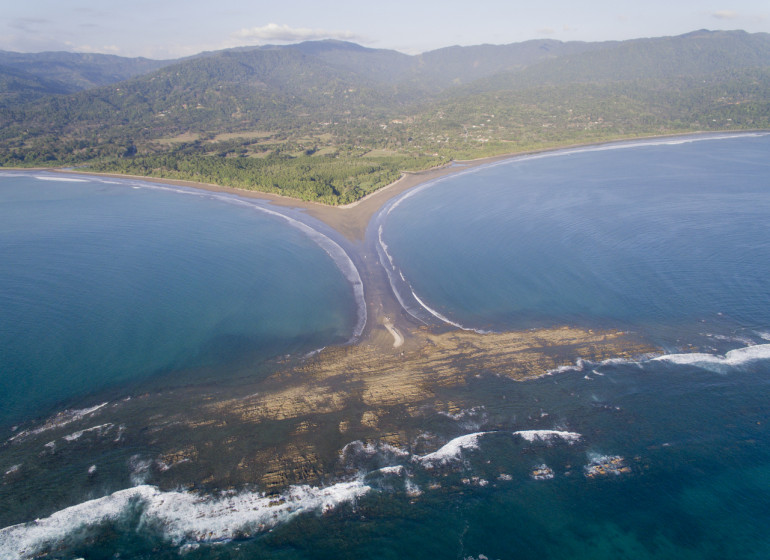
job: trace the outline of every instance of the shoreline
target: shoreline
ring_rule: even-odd
[[[575,150],[597,148],[610,145],[635,144],[679,138],[684,140],[702,138],[764,133],[770,132],[765,130],[722,131],[656,135],[607,141],[582,143],[522,152],[517,152],[467,160],[458,160],[427,170],[415,172],[404,172],[398,180],[348,205],[334,206],[291,198],[286,196],[193,181],[107,173],[84,172],[76,169],[46,168],[0,168],[1,171],[51,172],[66,175],[77,175],[139,181],[195,189],[200,191],[225,194],[269,203],[262,208],[269,213],[279,214],[291,220],[296,220],[280,210],[300,212],[324,224],[341,236],[336,243],[330,238],[331,243],[344,252],[357,272],[359,280],[351,282],[355,291],[361,289],[363,325],[358,324],[348,345],[372,344],[387,352],[397,351],[406,342],[411,346],[419,337],[419,330],[426,327],[434,332],[455,331],[459,327],[440,318],[427,323],[411,315],[394,292],[384,267],[380,266],[377,248],[367,236],[368,227],[376,215],[388,202],[408,191],[437,180],[485,166],[516,159]],[[317,231],[316,226],[299,219],[303,226]],[[323,238],[329,235],[318,231]],[[344,246],[337,245],[341,241],[345,241]]]
[[[340,247],[356,270],[360,280],[351,282],[354,289],[362,287],[363,325],[357,325],[352,339],[346,345],[371,344],[386,352],[398,352],[406,341],[408,347],[420,340],[419,329],[424,328],[437,332],[462,330],[456,325],[447,322],[440,317],[427,323],[412,316],[395,294],[385,268],[380,265],[377,249],[367,235],[368,227],[376,215],[388,202],[404,193],[433,181],[482,167],[510,160],[579,149],[588,149],[615,144],[639,143],[676,138],[693,138],[727,134],[734,135],[768,132],[757,130],[753,131],[724,131],[658,135],[608,141],[584,143],[478,158],[471,160],[458,160],[427,170],[415,172],[403,172],[401,178],[355,202],[342,206],[331,206],[275,194],[191,181],[109,173],[82,172],[76,169],[46,168],[14,168],[13,171],[44,172],[130,180],[195,189],[206,192],[225,194],[270,203],[262,208],[269,213],[279,214],[291,220],[295,220],[280,210],[300,212],[323,223],[339,234],[347,243]],[[300,219],[299,223],[315,231],[316,227]],[[318,231],[323,238],[329,235]],[[329,239],[335,245],[339,243]]]
[[[288,488],[296,484],[310,484],[329,489],[346,482],[354,466],[352,450],[360,448],[386,458],[406,450],[397,460],[383,463],[391,468],[419,464],[413,459],[433,455],[458,438],[496,432],[530,433],[574,429],[552,424],[566,422],[546,400],[521,398],[542,396],[536,390],[512,388],[511,383],[553,375],[553,385],[561,384],[566,371],[580,386],[580,407],[594,407],[603,422],[616,418],[621,431],[625,420],[635,421],[634,410],[620,411],[627,401],[607,399],[598,387],[605,373],[591,372],[596,367],[626,362],[733,364],[759,352],[770,356],[770,346],[727,353],[674,354],[663,356],[637,333],[566,326],[483,334],[446,327],[417,327],[392,294],[379,261],[371,258],[369,241],[378,224],[376,220],[362,243],[344,243],[366,285],[366,304],[370,314],[363,337],[355,343],[331,346],[311,355],[277,363],[275,371],[265,378],[245,379],[233,385],[192,385],[148,392],[130,391],[130,396],[52,417],[50,422],[23,425],[25,429],[12,437],[14,466],[6,474],[7,483],[21,486],[41,461],[64,463],[68,452],[77,457],[80,478],[73,476],[73,487],[83,494],[110,472],[105,458],[124,453],[123,480],[133,475],[165,492],[185,487],[204,497],[252,488],[266,493],[269,511],[280,511]],[[575,430],[595,437],[584,442],[590,452],[606,443],[595,431],[575,425]],[[521,465],[532,467],[540,461],[528,449],[521,454]],[[378,208],[409,189],[396,187]],[[483,166],[510,158],[499,156],[477,160]],[[573,388],[566,383],[553,390],[555,395],[565,395]],[[77,500],[74,490],[59,501]],[[473,169],[467,166],[451,166],[451,172]],[[451,485],[436,476],[447,491],[455,491]],[[605,453],[631,455],[610,447]],[[648,447],[650,456],[657,452],[657,445]],[[531,387],[551,386],[550,380]],[[464,480],[455,487],[465,492]],[[576,451],[585,456],[582,442]],[[604,382],[614,383],[612,374]]]
[[[134,180],[196,189],[267,201],[277,206],[303,210],[309,215],[323,222],[352,242],[363,242],[370,219],[391,199],[411,189],[433,180],[450,176],[460,172],[511,159],[575,149],[595,147],[626,142],[641,142],[659,139],[720,134],[745,134],[769,132],[763,129],[739,131],[702,131],[640,136],[593,142],[579,143],[483,157],[467,160],[453,160],[446,164],[422,171],[403,171],[399,179],[349,204],[337,206],[331,206],[317,202],[305,201],[283,195],[195,181],[113,173],[99,173],[69,168],[21,167],[0,168],[0,172],[5,171],[50,172],[66,174]]]

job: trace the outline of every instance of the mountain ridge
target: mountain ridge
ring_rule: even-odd
[[[2,64],[13,56],[0,52],[0,165],[89,165],[98,169],[219,182],[340,204],[354,200],[392,180],[396,169],[418,170],[458,158],[476,157],[583,142],[694,130],[770,128],[770,34],[700,30],[677,36],[591,43],[543,39],[505,45],[454,46],[414,55],[333,40],[227,49],[149,65],[145,59],[120,60],[112,74],[105,70],[108,59],[97,55],[91,68],[88,56],[58,57],[55,53],[37,58],[45,62],[19,69],[21,54],[10,68]],[[49,58],[66,74],[66,59],[74,63],[71,79],[44,72]]]

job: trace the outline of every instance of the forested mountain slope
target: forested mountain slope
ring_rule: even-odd
[[[206,53],[174,62],[119,60],[110,75],[102,55],[79,55],[70,67],[48,52],[34,64],[3,66],[12,53],[0,55],[0,165],[85,165],[89,168],[225,183],[335,204],[354,200],[398,177],[400,170],[430,167],[456,158],[473,157],[625,137],[698,130],[770,128],[770,34],[699,31],[680,36],[598,43],[535,41],[499,46],[451,47],[414,56],[337,41],[315,41],[295,45],[242,48]],[[52,63],[59,73],[41,70]],[[88,56],[96,57],[89,71]]]

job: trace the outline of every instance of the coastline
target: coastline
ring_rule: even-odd
[[[291,221],[296,221],[304,228],[317,229],[312,225],[283,213],[281,209],[303,213],[323,223],[344,238],[329,242],[344,253],[360,278],[351,280],[357,299],[363,300],[359,319],[363,317],[348,344],[372,344],[387,352],[420,338],[416,330],[427,327],[437,332],[463,330],[440,316],[419,319],[413,315],[395,293],[385,267],[381,265],[375,240],[367,238],[367,229],[378,212],[396,197],[433,181],[482,167],[521,158],[554,154],[566,151],[599,148],[603,146],[644,143],[677,138],[685,139],[727,134],[736,135],[768,132],[761,130],[748,131],[715,131],[633,137],[608,141],[581,143],[521,152],[516,152],[467,160],[457,160],[428,170],[413,172],[403,172],[401,178],[349,205],[331,206],[276,194],[192,181],[110,173],[85,172],[77,169],[45,168],[0,168],[9,171],[46,172],[140,181],[230,195],[270,203],[261,207],[264,211],[282,216]],[[342,269],[343,274],[350,279],[349,273]],[[343,248],[337,244],[346,241]],[[324,239],[328,235],[318,232]]]
[[[203,505],[197,518],[208,535],[217,519],[215,510],[204,509],[227,492],[255,496],[247,505],[281,513],[283,507],[298,507],[291,497],[297,485],[312,485],[321,492],[356,482],[377,484],[386,469],[401,469],[407,490],[418,483],[423,492],[467,492],[483,471],[466,472],[458,459],[456,482],[451,463],[422,466],[455,442],[489,433],[492,444],[506,432],[535,444],[514,457],[521,469],[558,477],[570,474],[549,459],[550,470],[540,455],[551,452],[551,442],[537,438],[557,433],[580,440],[570,462],[598,449],[612,460],[625,455],[633,472],[668,443],[642,448],[638,456],[604,437],[602,430],[615,423],[624,432],[640,422],[624,393],[610,399],[608,388],[641,368],[662,368],[704,363],[711,367],[731,367],[768,354],[770,345],[754,346],[725,353],[691,353],[693,348],[653,358],[662,352],[637,333],[566,326],[493,333],[468,332],[444,325],[419,326],[393,296],[380,260],[372,257],[372,244],[379,221],[370,219],[369,230],[361,242],[332,235],[350,255],[364,282],[369,321],[362,337],[354,343],[328,347],[304,356],[296,354],[278,359],[264,377],[244,376],[235,383],[187,386],[109,396],[34,423],[26,423],[4,444],[9,451],[4,484],[19,496],[30,485],[56,484],[63,467],[79,473],[58,503],[72,505],[72,523],[80,523],[95,501],[82,502],[82,497],[143,496],[166,501],[177,491]],[[401,180],[367,198],[385,197],[371,216],[383,217],[394,198],[429,181],[424,171],[410,188]],[[440,177],[528,154],[476,159],[477,166],[458,164],[434,170]],[[32,511],[43,520],[54,510],[35,504],[38,509],[6,513],[4,524],[27,522]],[[202,188],[264,200],[262,193]],[[328,207],[329,213],[344,214],[370,202],[363,200],[348,208]],[[301,214],[300,206],[291,199],[282,204],[290,216]],[[493,486],[512,479],[495,471],[488,481]],[[25,534],[26,526],[6,527],[0,534]],[[589,467],[611,468],[588,455]],[[108,475],[117,481],[106,491],[103,482]],[[507,455],[499,468],[512,469]],[[564,399],[570,403],[566,409],[553,406]],[[605,475],[592,469],[585,478]],[[644,371],[639,384],[653,378]],[[307,227],[322,225],[308,219]],[[271,213],[281,211],[265,203]],[[406,494],[414,501],[419,494]]]
[[[644,136],[634,136],[612,140],[562,145],[535,150],[515,152],[466,160],[454,160],[449,163],[423,171],[404,171],[399,179],[379,189],[352,203],[338,206],[331,206],[316,202],[302,200],[282,195],[195,181],[113,173],[98,173],[69,168],[0,168],[0,172],[5,171],[49,172],[121,179],[131,179],[234,195],[246,198],[265,200],[277,206],[303,210],[309,215],[323,222],[353,242],[363,241],[369,221],[390,199],[425,183],[471,169],[512,159],[567,150],[596,147],[627,142],[639,142],[670,138],[723,134],[744,134],[768,132],[764,130],[729,131],[700,131]]]

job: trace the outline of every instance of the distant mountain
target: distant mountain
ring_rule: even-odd
[[[631,40],[613,43],[599,43],[578,53],[570,53],[540,61],[536,64],[518,71],[501,72],[487,79],[476,82],[473,89],[479,91],[517,89],[545,84],[608,82],[702,76],[747,68],[761,68],[770,65],[770,33],[751,34],[741,31],[712,31],[702,30],[675,37]]]
[[[169,64],[169,61],[161,61],[142,58],[129,58],[100,54],[89,54],[62,52],[25,53],[0,51],[0,96],[14,95],[25,101],[24,93],[34,97],[47,93],[53,94],[72,93],[121,81],[150,72]]]
[[[348,161],[356,169],[351,178],[377,172],[371,157],[389,157],[388,178],[403,159],[407,166],[426,166],[440,158],[472,157],[561,144],[666,132],[770,127],[770,34],[703,30],[678,36],[592,43],[538,40],[506,45],[454,46],[413,56],[390,50],[368,48],[344,41],[313,41],[293,45],[246,47],[204,53],[174,62],[66,53],[21,54],[0,52],[0,165],[29,165],[115,161],[111,165],[138,173],[166,173],[215,181],[261,181],[256,158],[293,158],[312,169],[325,157]],[[359,179],[350,178],[329,188],[309,189],[346,200],[359,195],[342,192]],[[296,179],[285,176],[270,183],[279,191]],[[238,173],[250,167],[248,180]],[[366,163],[354,164],[367,153]]]

